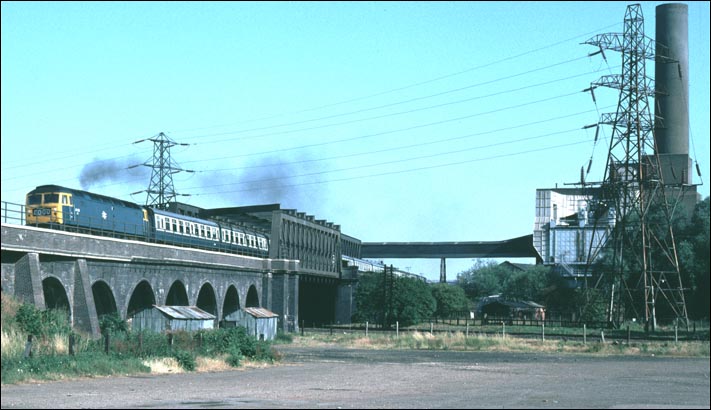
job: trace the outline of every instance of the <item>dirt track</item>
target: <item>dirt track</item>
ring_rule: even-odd
[[[283,363],[273,367],[215,373],[191,373],[172,375],[104,378],[78,381],[2,386],[2,408],[330,408],[669,408],[710,408],[709,358],[609,357],[569,355],[428,351],[383,351],[334,348],[310,348],[278,347],[286,355]]]

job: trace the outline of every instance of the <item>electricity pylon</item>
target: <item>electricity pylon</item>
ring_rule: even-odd
[[[600,188],[600,200],[614,216],[614,228],[607,244],[612,254],[612,274],[621,287],[617,293],[626,292],[634,302],[631,291],[644,289],[644,322],[653,331],[656,327],[656,309],[659,301],[666,301],[677,319],[688,320],[671,219],[674,207],[668,200],[663,179],[654,133],[655,123],[659,126],[664,119],[652,117],[648,100],[655,95],[653,82],[646,74],[646,60],[662,59],[667,62],[673,62],[660,44],[655,51],[655,43],[644,35],[644,22],[640,4],[627,6],[623,34],[600,34],[582,44],[594,45],[600,50],[590,55],[603,54],[605,49],[622,52],[622,75],[606,75],[590,85],[589,91],[602,86],[620,90],[617,112],[602,114],[599,123],[613,126],[604,178]]]
[[[170,155],[170,148],[177,145],[187,146],[189,144],[178,144],[162,132],[152,138],[140,140],[133,143],[139,143],[148,140],[154,143],[153,157],[151,162],[147,161],[143,165],[152,168],[152,173],[150,183],[148,189],[144,191],[139,191],[132,194],[137,194],[143,192],[147,193],[146,205],[159,209],[166,210],[171,202],[175,202],[176,196],[180,195],[185,196],[190,196],[185,194],[177,194],[174,189],[173,174],[183,171],[186,172],[195,172],[191,170],[184,170],[178,166],[172,159]]]

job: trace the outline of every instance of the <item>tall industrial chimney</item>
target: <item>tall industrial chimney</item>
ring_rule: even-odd
[[[688,4],[669,3],[656,6],[656,28],[655,97],[655,136],[663,180],[666,186],[672,185],[672,192],[681,188],[680,211],[690,216],[700,198],[692,181],[692,163],[689,154],[689,103],[688,32]]]
[[[655,116],[655,137],[662,168],[663,177],[666,184],[691,184],[691,161],[689,157],[689,140],[688,31],[688,8],[686,4],[671,3],[656,6],[656,53],[658,57],[655,64],[655,85],[656,93]]]

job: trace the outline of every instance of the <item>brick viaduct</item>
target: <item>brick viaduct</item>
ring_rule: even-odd
[[[155,304],[165,304],[197,306],[213,314],[219,319],[241,307],[262,306],[279,314],[281,329],[295,331],[298,326],[299,261],[283,259],[265,259],[206,251],[42,229],[2,223],[2,292],[11,294],[40,308],[63,308],[68,310],[73,326],[95,335],[99,333],[98,317],[105,313],[117,312],[124,320],[136,311]]]
[[[2,291],[41,308],[65,308],[74,327],[98,335],[98,316],[116,311],[123,319],[130,318],[135,312],[153,305],[197,306],[221,319],[240,308],[256,306],[264,307],[279,315],[279,327],[284,331],[297,331],[302,318],[308,323],[349,323],[354,309],[354,296],[358,272],[352,268],[340,268],[338,261],[342,251],[364,257],[441,257],[466,257],[529,256],[533,253],[530,236],[497,242],[429,243],[362,243],[356,239],[342,234],[338,229],[289,211],[275,209],[258,206],[257,212],[272,228],[272,244],[269,258],[260,258],[75,233],[2,223]]]

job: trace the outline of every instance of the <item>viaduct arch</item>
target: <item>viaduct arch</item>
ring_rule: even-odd
[[[213,314],[220,320],[228,314],[245,307],[265,307],[280,315],[281,325],[287,326],[283,318],[298,316],[297,297],[289,293],[286,283],[298,279],[298,261],[265,259],[92,236],[13,225],[2,224],[2,290],[41,308],[59,308],[68,310],[72,325],[95,335],[99,335],[98,316],[116,311],[125,320],[139,310],[157,304],[169,304],[197,306]]]

